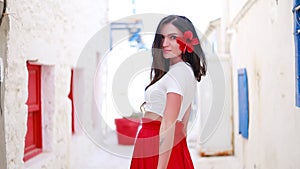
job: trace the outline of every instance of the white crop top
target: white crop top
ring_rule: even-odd
[[[159,80],[155,83],[149,87],[147,89],[145,93],[145,103],[144,107],[145,111],[153,112],[161,116],[163,116],[164,111],[166,102],[166,97],[167,93],[173,92],[181,95],[183,98],[180,111],[177,120],[181,121],[185,113],[189,106],[193,101],[196,91],[197,82],[194,76],[193,70],[187,63],[183,62],[179,62],[170,66],[170,70]]]

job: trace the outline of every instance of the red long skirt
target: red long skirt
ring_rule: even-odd
[[[149,119],[143,118],[142,121],[142,126],[137,137],[134,148],[133,156],[131,162],[130,169],[156,169],[158,164],[159,154],[159,133],[161,121],[154,121]],[[174,146],[173,146],[168,165],[167,169],[194,169],[191,157],[187,146],[186,137],[183,131],[184,126],[181,122],[177,122],[176,124],[174,140]]]

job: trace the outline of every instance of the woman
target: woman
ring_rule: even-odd
[[[142,126],[138,134],[135,145],[130,168],[133,169],[187,169],[194,168],[186,142],[186,131],[192,103],[196,92],[196,83],[201,80],[201,76],[206,75],[206,60],[194,27],[191,21],[183,16],[171,15],[162,19],[158,26],[152,47],[152,51],[153,61],[150,75],[151,79],[150,84],[146,87],[144,108],[145,112],[142,122]]]

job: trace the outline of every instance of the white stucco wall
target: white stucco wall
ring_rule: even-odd
[[[5,148],[2,140],[3,132],[0,133],[1,169],[26,168],[70,168],[70,160],[71,122],[71,105],[68,96],[70,88],[70,68],[74,67],[82,49],[89,39],[103,26],[107,23],[107,0],[101,0],[95,1],[91,0],[83,1],[78,0],[72,1],[29,1],[22,0],[14,1],[8,1],[7,10],[8,15],[4,21],[9,22],[5,51],[0,51],[4,54],[5,72],[5,77],[3,91],[1,98],[4,98],[3,105],[4,117],[1,121],[0,130],[3,130],[3,119],[5,128]],[[23,160],[27,118],[27,107],[26,103],[28,95],[28,77],[26,65],[26,60],[36,60],[35,64],[42,64],[42,74],[45,75],[42,79],[43,131],[44,152],[34,159],[24,163]],[[4,156],[2,152],[6,152],[6,160]],[[1,39],[3,31],[1,26]]]
[[[300,117],[300,110],[295,105],[295,61],[293,35],[293,30],[292,1],[258,0],[242,18],[239,22],[231,27],[233,31],[231,42],[231,47],[233,80],[235,123],[235,133],[238,133],[238,104],[237,81],[237,69],[242,68],[247,68],[249,92],[249,139],[245,140],[239,135],[235,134],[235,154],[243,163],[243,168],[250,169],[254,168],[269,169],[298,168],[300,165],[300,139],[299,135],[300,125],[299,121]]]
[[[228,18],[231,22],[234,18],[239,12],[243,7],[247,1],[256,1],[254,0],[223,0],[226,1],[228,3],[228,7],[229,11],[228,16],[229,14]]]
[[[0,168],[6,168],[6,161],[5,137],[5,132],[4,111],[3,113],[4,108],[3,106],[4,100],[3,102],[4,97],[3,94],[1,94],[0,107],[1,110],[0,115],[0,159],[1,163],[0,164]],[[3,20],[3,21],[0,28],[0,56],[3,60],[4,58],[5,55],[6,57],[7,47],[7,40],[8,26],[8,22],[7,20]],[[3,85],[1,82],[1,87],[0,89],[1,93],[4,91]]]

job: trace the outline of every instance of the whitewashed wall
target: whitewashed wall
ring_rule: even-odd
[[[7,8],[7,15],[4,21],[7,24],[1,25],[1,56],[4,60],[5,68],[5,77],[1,94],[4,116],[1,117],[0,131],[4,129],[4,133],[0,132],[0,157],[1,161],[0,166],[1,169],[25,168],[70,168],[70,160],[71,122],[71,105],[68,96],[70,89],[70,68],[74,67],[82,49],[89,39],[103,26],[108,22],[107,18],[108,4],[107,0],[101,0],[95,1],[91,0],[83,1],[78,0],[72,1],[43,1],[14,0],[8,1]],[[28,95],[27,91],[28,87],[28,77],[26,65],[26,60],[36,60],[35,64],[42,64],[42,74],[45,75],[42,80],[42,85],[44,124],[43,128],[44,140],[44,153],[28,162],[24,163],[22,159],[24,151],[27,116],[27,107],[26,103]],[[3,137],[5,133],[5,140]]]
[[[233,20],[235,16],[237,16],[240,11],[246,3],[248,1],[254,1],[252,0],[222,0],[228,3],[227,6],[228,4],[228,9],[230,9],[228,18],[229,20]],[[226,5],[225,3],[224,5]]]
[[[239,16],[235,23],[231,22],[230,32],[232,33],[231,46],[233,80],[235,123],[235,132],[238,133],[238,110],[237,69],[242,68],[247,68],[248,75],[249,97],[249,140],[244,139],[239,135],[235,133],[235,155],[243,162],[243,168],[250,169],[254,168],[269,169],[298,168],[300,165],[300,138],[299,134],[300,126],[300,110],[295,105],[295,61],[293,35],[293,20],[292,11],[293,1],[258,0],[249,2],[253,2],[249,10]]]
[[[4,96],[2,93],[0,97],[1,99],[0,103],[1,107],[0,124],[0,162],[1,160],[0,167],[1,169],[3,168],[5,169],[6,167],[6,155],[5,132],[4,115],[2,114],[4,114],[3,110],[4,110],[3,106],[4,100],[3,102]],[[7,50],[7,39],[8,25],[8,21],[4,19],[0,28],[0,54],[1,58],[5,58],[3,57],[6,56]],[[1,90],[1,94],[4,90],[4,89],[5,88],[1,87],[0,92]],[[3,86],[2,82],[1,85],[2,87]]]

